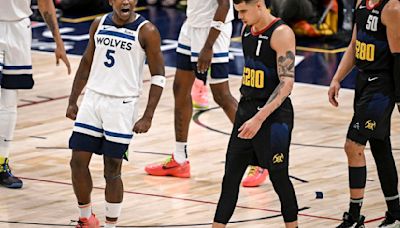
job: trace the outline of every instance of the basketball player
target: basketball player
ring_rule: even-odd
[[[390,127],[391,115],[395,104],[393,71],[397,79],[400,75],[399,65],[400,61],[400,37],[397,33],[400,29],[400,2],[396,0],[359,0],[355,13],[355,25],[351,42],[345,53],[336,73],[332,80],[328,94],[330,103],[334,106],[338,106],[337,99],[341,81],[347,76],[355,65],[358,69],[356,83],[354,105],[354,115],[348,129],[345,150],[348,159],[349,171],[350,202],[349,211],[344,213],[343,222],[337,227],[341,228],[352,227],[364,227],[364,216],[359,215],[362,206],[367,176],[366,163],[364,151],[368,140],[375,160],[382,189],[385,197],[388,210],[385,219],[379,227],[394,227],[396,220],[400,220],[400,213],[397,172],[395,162],[393,158],[390,137]]]
[[[0,89],[0,171],[0,185],[10,188],[20,188],[24,185],[20,179],[12,174],[9,165],[10,144],[13,138],[14,130],[16,125],[17,115],[18,89],[32,89],[34,82],[32,76],[31,41],[32,41],[31,24],[29,17],[32,13],[30,8],[31,0],[0,0]],[[69,74],[71,70],[70,65],[65,52],[64,45],[59,32],[54,5],[52,0],[38,0],[38,6],[43,18],[53,35],[56,46],[55,52],[56,62],[58,65],[60,59],[66,64]]]
[[[223,180],[221,193],[213,223],[214,228],[224,227],[229,221],[234,211],[238,198],[240,181],[246,168],[250,164],[257,165],[268,169],[274,189],[278,195],[281,203],[281,210],[286,227],[297,227],[297,219],[298,207],[295,192],[288,173],[289,157],[289,149],[293,124],[293,108],[289,96],[292,90],[294,82],[295,54],[295,36],[293,32],[282,20],[271,15],[267,10],[264,0],[233,0],[235,9],[239,12],[239,17],[246,26],[242,34],[242,43],[245,61],[241,90],[241,96],[226,156],[225,174]]]
[[[127,159],[127,152],[129,144],[133,136],[132,131],[136,133],[144,133],[149,130],[155,109],[159,101],[165,82],[164,63],[160,47],[161,39],[156,27],[134,11],[137,0],[108,0],[114,11],[95,20],[90,29],[90,39],[76,74],[72,89],[66,114],[68,118],[75,120],[73,132],[68,145],[72,150],[71,167],[73,188],[77,198],[80,215],[77,227],[100,227],[99,222],[92,212],[91,201],[92,180],[88,167],[93,153],[103,155],[104,163],[104,175],[106,183],[105,196],[106,222],[105,227],[115,227],[116,223],[121,211],[123,196],[123,184],[121,178],[121,167],[123,158]],[[143,78],[143,68],[146,57],[152,77],[148,103],[142,117],[138,120],[138,100],[142,90]],[[87,82],[87,88],[78,112],[77,100]]]
[[[187,0],[187,19],[181,29],[178,41],[177,56],[177,68],[173,87],[175,102],[175,137],[176,141],[175,150],[172,155],[167,160],[160,164],[153,164],[146,166],[145,170],[149,175],[164,176],[169,175],[177,177],[190,178],[190,164],[188,160],[188,147],[187,143],[189,126],[192,115],[192,108],[191,89],[196,77],[204,82],[207,80],[207,74],[209,67],[211,70],[211,78],[209,82],[215,101],[224,111],[233,123],[237,106],[237,102],[230,92],[228,82],[229,48],[232,31],[233,9],[232,0]],[[258,172],[253,174],[259,177],[255,182],[262,182],[266,177],[267,171],[260,176]],[[260,177],[262,181],[258,180]]]

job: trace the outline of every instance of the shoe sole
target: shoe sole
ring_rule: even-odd
[[[2,184],[2,186],[12,189],[18,189],[22,188],[23,184],[21,183],[13,183],[15,184],[7,185]]]

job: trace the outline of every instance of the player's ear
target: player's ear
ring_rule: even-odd
[[[108,0],[110,6],[114,5],[112,4],[112,0]]]

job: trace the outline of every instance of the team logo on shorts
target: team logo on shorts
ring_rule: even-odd
[[[275,154],[273,157],[272,162],[273,160],[273,164],[283,163],[284,161],[284,157],[283,153],[278,153],[280,154]]]
[[[376,128],[376,122],[372,120],[368,120],[365,124],[365,128],[368,129],[372,131]]]

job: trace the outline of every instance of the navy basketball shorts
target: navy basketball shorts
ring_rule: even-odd
[[[179,69],[189,71],[194,71],[197,78],[204,81],[208,80],[210,84],[220,83],[228,80],[229,70],[229,50],[232,31],[232,26],[231,22],[225,24],[213,47],[213,56],[211,62],[210,72],[204,73],[202,74],[197,72],[197,63],[199,54],[205,43],[210,29],[209,27],[199,28],[192,27],[185,22],[182,26],[178,39],[177,56],[177,62],[176,67]],[[209,74],[210,79],[207,79]]]
[[[348,129],[347,138],[362,145],[366,145],[366,142],[371,138],[381,140],[391,135],[390,134],[391,117],[395,103],[394,100],[394,85],[392,76],[390,72],[362,72],[360,71],[356,79],[356,85],[354,103],[354,114]]]
[[[100,94],[88,89],[87,89],[79,109],[74,126],[72,135],[69,141],[69,148],[78,151],[82,151],[94,153],[114,158],[123,158],[128,159],[127,153],[130,142],[133,137],[133,126],[137,119],[137,97],[117,97]]]

